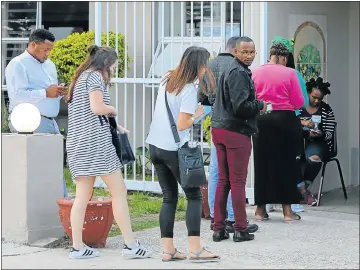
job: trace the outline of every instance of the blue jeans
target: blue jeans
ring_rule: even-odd
[[[60,132],[57,124],[55,120],[51,120],[47,118],[43,117],[41,117],[41,121],[39,127],[33,132],[36,133],[45,133],[56,134],[60,134]],[[64,198],[68,198],[68,194],[65,177],[63,175],[63,182],[64,194]],[[9,128],[12,133],[16,133],[17,132],[13,127],[9,118]]]
[[[208,202],[210,210],[210,215],[213,219],[214,215],[214,211],[215,195],[219,177],[218,176],[218,163],[216,150],[215,146],[211,140],[210,164],[209,167],[208,192]],[[233,209],[231,195],[231,191],[228,196],[227,204],[228,220],[230,221],[234,221],[234,213]]]
[[[305,148],[304,152],[305,156],[305,160],[303,163],[303,169],[302,167],[303,175],[303,180],[307,180],[311,182],[315,179],[321,169],[323,163],[319,162],[315,162],[310,160],[309,158],[314,155],[319,156],[320,159],[323,160],[327,154],[327,146],[325,142],[308,142]],[[298,184],[298,188],[304,186],[306,181],[302,181],[302,182]]]

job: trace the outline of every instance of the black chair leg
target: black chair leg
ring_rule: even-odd
[[[337,165],[340,177],[342,187],[345,199],[347,200],[348,198],[346,188],[344,182],[341,166],[339,160],[336,158],[334,159]]]
[[[320,204],[321,196],[323,185],[325,173],[325,171],[327,163],[325,162],[323,162],[321,176],[319,189],[318,194],[317,202],[316,206],[319,206]]]

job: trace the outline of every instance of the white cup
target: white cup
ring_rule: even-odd
[[[272,104],[270,103],[267,104],[266,113],[270,113],[273,109],[272,108]]]

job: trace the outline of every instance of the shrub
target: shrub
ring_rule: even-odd
[[[70,83],[75,71],[85,59],[87,55],[87,50],[89,46],[95,43],[95,31],[87,31],[89,32],[78,33],[74,33],[68,36],[67,38],[56,41],[53,49],[50,54],[50,58],[56,66],[59,80],[61,82]],[[128,64],[132,61],[128,55],[126,66],[124,62],[125,47],[124,40],[124,35],[118,34],[118,72],[119,70],[118,76],[123,77],[124,75],[125,67],[129,69]],[[109,47],[116,49],[116,33],[112,32],[109,32]],[[102,33],[101,40],[102,46],[106,46],[107,40],[106,33]]]
[[[6,106],[2,108],[2,113],[1,118],[2,116],[1,131],[3,133],[10,133],[8,117],[8,105],[6,105]]]
[[[203,127],[205,135],[205,139],[209,146],[210,148],[211,146],[211,117],[209,114],[205,119],[203,123]]]
[[[205,139],[211,149],[211,115],[207,115],[203,122],[203,128],[205,136]],[[217,57],[215,56],[210,56],[209,61],[209,62]]]

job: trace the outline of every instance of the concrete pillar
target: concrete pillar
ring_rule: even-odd
[[[31,135],[5,134],[2,134],[2,236],[5,240],[20,243],[30,244],[42,239],[51,238],[58,238],[65,234],[58,215],[58,208],[56,200],[63,197],[63,137],[59,135],[35,134]]]
[[[265,36],[261,36],[261,32],[267,31],[263,25],[261,31],[261,23],[266,23],[265,11],[268,12],[260,5],[264,4],[260,2],[244,2],[244,17],[243,21],[244,27],[244,31],[243,35],[247,36],[253,39],[256,49],[258,53],[251,67],[252,70],[264,63],[264,60],[266,56],[266,49],[264,45],[266,41],[264,40]],[[253,205],[255,203],[254,190],[254,182],[255,180],[254,167],[253,150],[251,154],[248,167],[248,172],[246,186],[246,196],[248,200],[249,204]]]

